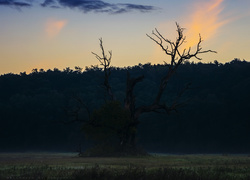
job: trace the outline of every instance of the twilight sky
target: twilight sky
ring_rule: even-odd
[[[112,66],[132,66],[137,64],[150,62],[153,64],[163,63],[169,59],[159,47],[145,35],[151,33],[155,27],[166,37],[175,41],[176,33],[175,21],[187,29],[183,32],[187,35],[187,42],[185,46],[193,46],[197,41],[200,33],[204,40],[202,46],[204,50],[209,49],[217,51],[217,54],[202,54],[203,62],[212,62],[217,59],[220,62],[228,62],[235,58],[250,60],[250,36],[249,32],[250,26],[250,0],[180,0],[176,1],[170,0],[66,0],[0,0],[0,74],[25,72],[30,73],[33,68],[53,69],[55,66],[61,70],[67,67],[73,68],[77,66],[83,67],[98,64],[98,60],[91,53],[92,51],[100,55],[99,42],[98,38],[103,37],[104,46],[107,51],[111,49],[113,53]]]

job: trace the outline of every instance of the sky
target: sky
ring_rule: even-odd
[[[62,70],[69,66],[72,70],[76,66],[84,67],[92,65],[97,65],[98,61],[91,52],[101,53],[99,46],[99,38],[102,38],[105,50],[108,51],[112,50],[113,55],[112,60],[112,66],[126,67],[136,65],[140,63],[162,64],[164,61],[169,62],[169,57],[164,54],[160,47],[147,37],[146,34],[150,35],[155,28],[165,37],[174,41],[177,35],[175,22],[178,22],[181,27],[185,28],[186,42],[183,46],[188,47],[194,47],[197,43],[199,39],[199,33],[201,34],[203,41],[201,45],[204,50],[210,49],[218,52],[217,54],[213,53],[201,54],[202,62],[213,62],[217,60],[222,63],[229,62],[235,58],[250,61],[250,55],[249,51],[250,37],[249,31],[250,27],[250,0],[180,0],[176,1],[168,0],[60,0],[0,0],[0,74],[25,72],[29,73],[34,69],[52,69],[57,68]],[[197,62],[194,58],[190,60]]]

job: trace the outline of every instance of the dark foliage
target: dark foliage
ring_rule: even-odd
[[[187,104],[183,107],[169,116],[165,114],[148,113],[141,116],[137,142],[149,151],[168,152],[250,152],[250,110],[250,63],[235,59],[229,63],[221,64],[216,61],[215,63],[203,64],[186,63],[180,66],[177,72],[170,81],[166,94],[163,98],[167,102],[172,102],[186,83],[192,82],[191,88],[183,95],[181,100]],[[91,111],[104,103],[103,95],[105,90],[101,88],[103,73],[98,67],[92,66],[82,73],[81,69],[72,70],[68,68],[62,71],[57,69],[45,71],[41,70],[35,70],[30,74],[20,73],[20,75],[12,74],[0,75],[0,82],[0,151],[50,150],[60,151],[75,151],[80,143],[84,149],[90,143],[83,137],[79,123],[67,123],[70,118],[70,112],[77,111],[82,104],[75,98],[79,98]],[[157,90],[160,78],[165,71],[164,65],[140,64],[134,67],[118,68],[113,67],[110,83],[118,101],[123,102],[125,96],[126,76],[127,69],[134,78],[144,74],[144,80],[135,87],[136,101],[137,105],[144,105],[153,100],[152,94]],[[81,119],[88,118],[88,111],[82,110],[80,114]]]

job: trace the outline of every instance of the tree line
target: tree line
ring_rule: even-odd
[[[250,62],[235,59],[228,63],[222,64],[217,61],[213,63],[191,63],[187,61],[179,66],[178,70],[169,81],[165,93],[162,98],[165,102],[173,102],[186,84],[191,84],[188,89],[181,97],[180,102],[184,102],[183,106],[172,112],[167,116],[161,113],[148,113],[141,116],[142,120],[137,130],[138,135],[134,140],[148,151],[163,152],[249,152],[250,148],[249,142],[250,138],[249,108],[250,94]],[[7,74],[0,76],[0,136],[1,142],[0,151],[50,150],[61,151],[73,151],[77,149],[80,143],[83,149],[90,146],[92,142],[87,139],[78,122],[72,123],[66,123],[75,120],[74,111],[82,119],[88,118],[88,112],[81,108],[83,103],[91,112],[105,103],[104,95],[107,91],[102,86],[105,72],[98,66],[93,66],[84,69],[77,67],[73,70],[66,68],[61,71],[56,68],[52,70],[35,70],[31,73]],[[166,64],[153,65],[149,64],[139,64],[132,67],[121,68],[111,67],[112,72],[109,79],[109,83],[118,101],[123,102],[125,95],[127,71],[134,77],[144,76],[144,80],[137,84],[134,89],[137,106],[143,106],[148,104],[156,98],[151,94],[156,94],[161,78],[166,72]],[[95,114],[103,113],[101,107]]]

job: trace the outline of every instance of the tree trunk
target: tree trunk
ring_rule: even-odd
[[[136,135],[137,127],[139,123],[138,118],[136,117],[135,98],[134,94],[133,93],[134,88],[137,83],[142,81],[144,77],[145,76],[140,76],[136,78],[131,78],[129,72],[127,72],[127,82],[126,93],[126,97],[124,101],[124,106],[127,111],[129,111],[130,115],[130,119],[126,129],[126,144],[124,145],[127,150],[132,151],[136,151]]]
[[[130,154],[136,153],[137,148],[136,145],[136,135],[137,125],[133,124],[132,124],[128,126],[127,126],[124,131],[125,131],[124,136],[120,141],[121,151],[125,153]]]

